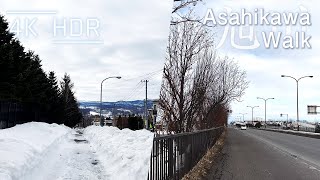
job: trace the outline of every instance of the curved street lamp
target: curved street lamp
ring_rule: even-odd
[[[274,99],[276,98],[265,98],[257,97],[257,99],[259,99],[264,100],[265,104],[265,128],[266,126],[266,104],[267,100]]]
[[[253,109],[257,107],[260,107],[258,106],[246,106],[249,107],[252,109],[252,126],[253,124]]]
[[[101,84],[100,99],[100,125],[103,126],[104,125],[102,115],[102,92],[103,82],[108,79],[112,78],[121,79],[121,77],[119,76],[110,76],[112,77],[108,77],[102,80]]]
[[[299,80],[303,79],[304,78],[313,78],[313,76],[304,76],[297,79],[291,76],[283,75],[280,76],[282,77],[286,77],[294,79],[296,82],[296,91],[297,89],[296,93],[297,92],[296,96],[297,96],[296,102],[297,102],[296,106],[298,107],[296,107],[297,113],[297,118],[298,132],[299,130],[299,112],[298,99],[299,101],[298,95],[298,91],[299,93],[298,88]]]
[[[243,116],[242,120],[244,121],[244,115],[248,114],[246,113],[238,113],[241,114]]]

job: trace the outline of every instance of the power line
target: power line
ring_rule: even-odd
[[[163,69],[161,69],[148,73],[132,78],[126,79],[123,77],[122,78],[120,81],[111,83],[109,84],[112,85],[117,84],[125,82],[134,80],[139,79],[148,79],[148,80],[162,72]]]
[[[143,82],[149,81],[153,79],[162,72],[163,69],[159,69],[159,70],[154,71],[143,75],[132,78],[127,79],[112,83],[109,84],[109,87],[112,86],[117,85],[120,91],[122,90],[127,91],[130,89],[130,91],[125,97],[120,99],[120,101],[127,101],[133,98],[135,98],[140,95],[141,95],[143,88],[142,88],[144,84]],[[130,81],[140,78],[144,79],[144,81],[139,81],[136,85],[131,88],[132,87],[128,86],[128,83],[124,83]],[[151,92],[159,91],[158,88],[153,88],[158,84],[154,82],[150,84],[147,84],[152,87],[152,86],[154,87],[148,90]],[[141,99],[141,97],[137,98],[140,99]],[[122,83],[121,85],[118,83]],[[109,88],[111,89],[113,89],[114,88]],[[107,89],[109,89],[108,88],[104,88]],[[122,86],[123,88],[120,87]]]
[[[140,92],[142,88],[143,84],[144,83],[140,82],[136,85],[135,89],[134,87],[133,89],[129,95],[122,99],[124,100],[122,101],[126,101],[137,95],[137,92]]]

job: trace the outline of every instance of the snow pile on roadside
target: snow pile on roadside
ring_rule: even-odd
[[[147,179],[150,162],[150,158],[153,142],[153,135],[150,131],[144,130],[134,131],[127,129],[120,130],[115,127],[110,127],[90,126],[85,129],[84,134],[91,144],[94,149],[97,153],[98,157],[105,169],[108,177],[108,179],[117,180],[128,179],[126,180]]]
[[[49,147],[51,145],[57,141],[63,136],[67,134],[71,129],[65,126],[55,124],[51,124],[34,122],[18,125],[9,129],[0,130],[0,180],[7,180],[18,179],[21,177],[31,169],[34,165],[38,163],[45,154],[45,152]]]

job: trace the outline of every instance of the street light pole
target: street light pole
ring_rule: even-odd
[[[102,115],[102,92],[103,82],[108,79],[113,78],[121,79],[121,77],[119,76],[110,76],[112,77],[108,77],[103,80],[102,80],[101,84],[100,95],[100,125],[103,126],[104,125]]]
[[[266,118],[267,120],[266,115],[266,104],[267,100],[273,99],[275,98],[265,98],[257,97],[257,99],[261,99],[264,100],[265,104],[264,107],[265,105],[265,128],[266,126]]]
[[[288,124],[288,114],[282,114],[281,112],[280,116],[283,117],[281,116],[286,115],[287,119],[286,123],[287,122]]]
[[[298,86],[299,80],[303,79],[304,78],[313,78],[313,76],[304,76],[297,79],[291,76],[283,75],[280,76],[282,77],[286,77],[294,79],[296,82],[296,99],[297,97],[296,102],[297,102],[296,105],[297,116],[297,120],[298,132],[299,130],[299,108],[298,104],[299,100],[298,94],[299,90]]]
[[[243,117],[243,122],[244,120],[244,115],[248,113],[238,113],[241,114]]]
[[[260,107],[258,106],[246,106],[249,107],[252,109],[252,126],[253,124],[253,109],[257,107]]]

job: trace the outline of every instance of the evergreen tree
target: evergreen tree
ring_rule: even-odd
[[[6,44],[8,44],[12,41],[14,34],[9,32],[8,22],[6,21],[2,15],[0,15],[0,41],[1,45]],[[0,50],[2,50],[1,48]]]
[[[66,73],[61,84],[61,89],[60,89],[54,72],[51,72],[47,75],[42,68],[40,57],[32,51],[25,51],[25,48],[21,45],[20,41],[15,38],[13,33],[9,32],[8,24],[4,17],[0,15],[0,101],[20,103],[26,105],[24,110],[31,111],[35,109],[40,116],[39,120],[50,123],[64,123],[68,126],[72,127],[78,123],[82,117],[76,100],[74,96],[74,92],[72,91],[73,85],[70,78]]]
[[[14,34],[10,33],[9,30],[8,24],[4,17],[0,15],[0,70],[0,99],[12,100],[16,100],[15,93],[15,89],[16,85],[15,83],[18,77],[17,75],[15,59],[20,57],[23,58],[24,54],[24,49],[20,44],[20,42],[15,39],[14,38]]]
[[[72,91],[73,85],[73,84],[69,75],[65,74],[62,82],[61,83],[61,98],[64,103],[64,112],[65,116],[64,121],[65,119],[64,124],[70,127],[72,127],[79,123],[82,117],[82,115],[79,109],[77,101],[75,97],[74,96],[74,92]]]
[[[52,71],[50,72],[48,77],[50,88],[47,93],[46,95],[48,100],[48,104],[50,105],[50,115],[49,122],[54,122],[62,125],[64,116],[63,117],[64,109],[64,105],[62,100],[60,97],[60,91],[56,76],[55,77],[55,73]]]

